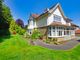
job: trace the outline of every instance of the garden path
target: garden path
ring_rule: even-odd
[[[80,43],[80,40],[72,40],[65,42],[67,43],[57,45],[51,44],[47,44],[44,42],[40,40],[36,40],[34,43],[36,44],[34,45],[37,45],[51,49],[60,50],[66,50],[70,49],[74,47],[79,43]]]

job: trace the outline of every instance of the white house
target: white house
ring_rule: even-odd
[[[62,9],[59,3],[57,3],[57,4],[51,7],[52,8],[47,8],[45,12],[39,15],[37,14],[31,14],[29,19],[28,22],[28,33],[31,34],[32,34],[32,32],[35,28],[40,30],[41,32],[42,33],[43,33],[45,37],[52,38],[59,38],[57,39],[61,41],[62,40],[67,40],[75,38],[75,29],[77,26],[71,22],[73,21],[64,15],[66,14],[64,14]]]

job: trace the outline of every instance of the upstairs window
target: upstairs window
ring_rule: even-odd
[[[54,15],[54,21],[56,21],[60,22],[61,21],[61,17],[57,15]]]

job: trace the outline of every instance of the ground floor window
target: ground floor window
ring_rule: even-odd
[[[69,32],[69,30],[67,30],[67,34],[65,35],[70,35]]]
[[[59,31],[58,34],[58,36],[62,36],[62,31]]]
[[[48,27],[48,35],[51,36],[51,27]]]
[[[73,31],[75,30],[71,30],[71,27],[66,27],[56,26],[52,27],[52,26],[48,28],[48,35],[51,36],[57,37],[62,36],[68,35],[68,36],[73,34]]]
[[[67,34],[65,30],[64,31],[64,35],[66,35]]]

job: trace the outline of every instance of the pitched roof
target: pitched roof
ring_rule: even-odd
[[[78,27],[79,27],[79,26],[73,23],[71,23],[71,26]]]
[[[73,21],[69,18],[65,18],[66,22],[68,22]]]
[[[31,14],[32,17],[35,18],[41,17],[43,15],[49,12],[47,10],[45,11],[41,14],[40,15],[38,14]],[[48,9],[50,10],[55,7],[55,6],[59,4],[60,3],[58,3],[54,5],[50,8]]]
[[[49,10],[47,10],[43,13],[39,15],[37,14],[32,14],[33,19],[34,18],[37,18],[42,16],[46,14],[47,13],[49,13],[53,12],[59,5],[61,13],[64,17],[67,23],[68,22],[73,21],[71,19],[67,18],[64,14],[62,9],[59,3],[57,3],[55,4],[50,8],[47,9]]]
[[[35,18],[39,17],[39,15],[37,14],[32,14],[32,17]]]
[[[80,34],[80,30],[76,30],[75,34],[76,32],[76,34]]]

